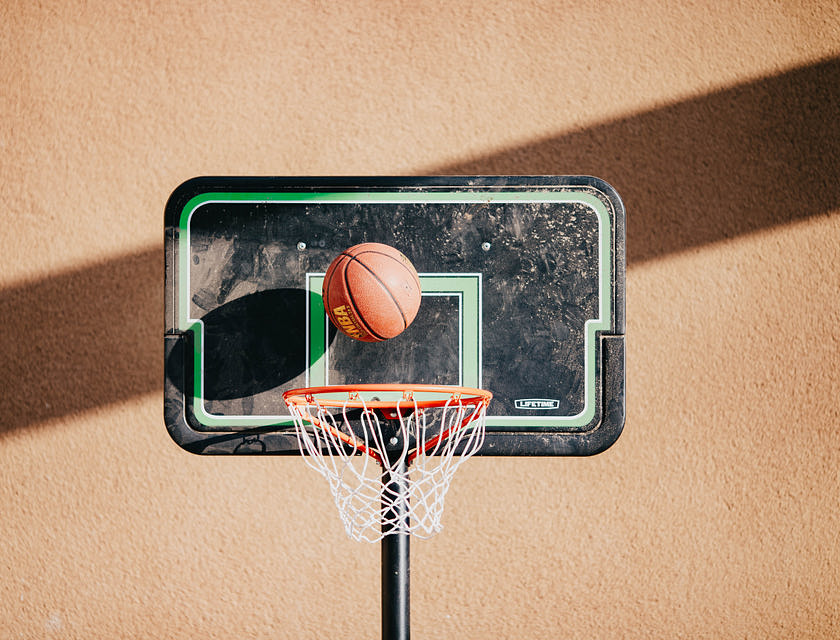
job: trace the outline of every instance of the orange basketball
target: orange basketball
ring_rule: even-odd
[[[343,251],[330,265],[325,275],[322,293],[326,311],[330,319],[337,328],[352,338],[367,342],[377,342],[395,337],[407,328],[415,318],[421,302],[421,292],[419,278],[411,262],[398,250],[388,245],[377,243],[362,243]]]

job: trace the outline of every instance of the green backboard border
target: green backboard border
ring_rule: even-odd
[[[597,408],[596,370],[599,332],[610,331],[612,291],[612,235],[609,212],[603,201],[592,193],[559,190],[545,191],[456,191],[427,192],[381,191],[291,192],[209,192],[193,196],[183,208],[179,220],[178,276],[181,282],[177,314],[179,330],[193,333],[195,371],[193,393],[193,415],[203,426],[220,428],[231,425],[243,428],[271,426],[286,427],[293,426],[289,415],[256,416],[213,414],[206,410],[204,403],[204,381],[203,322],[190,314],[190,221],[202,206],[211,203],[246,203],[261,204],[282,202],[292,204],[345,203],[351,204],[370,203],[386,204],[412,202],[439,203],[579,203],[591,209],[598,219],[598,268],[599,314],[585,322],[584,407],[578,414],[567,416],[487,416],[487,429],[528,430],[584,429],[595,419]],[[466,299],[476,297],[469,287],[459,289],[450,285],[464,278],[478,281],[478,306],[473,308],[480,310],[480,274],[424,274],[423,290],[426,295],[462,295],[461,332],[463,386],[481,386],[481,338],[480,313],[471,320]],[[313,313],[306,323],[312,334],[307,342],[307,357],[317,373],[307,372],[313,387],[318,380],[326,379],[326,367],[319,361],[329,356],[327,346],[312,345],[312,340],[327,329]],[[308,274],[306,285],[308,310],[323,309],[323,303],[315,301],[310,281],[317,281],[317,274]],[[449,283],[436,292],[435,288],[445,282]]]

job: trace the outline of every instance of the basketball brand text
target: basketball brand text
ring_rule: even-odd
[[[342,305],[333,309],[333,315],[335,320],[346,334],[350,336],[358,339],[365,335],[365,333],[356,323],[349,309],[344,305]]]

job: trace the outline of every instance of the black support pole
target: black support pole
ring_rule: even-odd
[[[407,468],[403,460],[392,472],[384,472],[383,483],[388,494],[400,496],[394,506],[386,507],[383,517],[382,531],[385,535],[381,542],[381,590],[382,640],[409,640],[410,634],[409,616],[410,612],[409,592],[410,578],[409,562],[410,554],[408,533],[395,532],[396,526],[395,522],[403,522],[408,519],[408,485]]]

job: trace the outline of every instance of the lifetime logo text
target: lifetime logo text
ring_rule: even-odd
[[[515,399],[515,408],[522,410],[550,410],[559,408],[559,400],[552,399],[529,398],[531,399]]]

